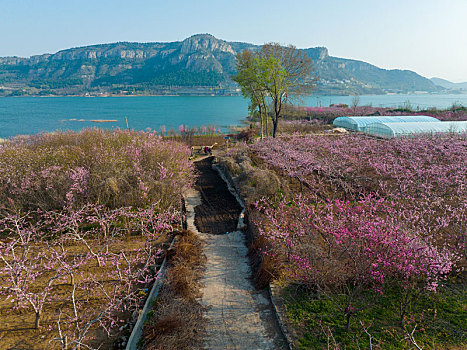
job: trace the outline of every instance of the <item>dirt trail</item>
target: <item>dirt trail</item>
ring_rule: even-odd
[[[250,281],[251,271],[248,261],[244,233],[236,230],[237,223],[241,208],[234,197],[216,171],[212,169],[212,156],[195,163],[200,175],[197,184],[197,189],[187,201],[194,209],[194,223],[206,243],[204,251],[207,257],[206,271],[203,279],[202,298],[202,304],[210,307],[207,313],[208,320],[205,348],[210,349],[286,349],[285,344],[276,322],[269,299],[266,292],[255,290]],[[193,218],[189,219],[193,226]]]

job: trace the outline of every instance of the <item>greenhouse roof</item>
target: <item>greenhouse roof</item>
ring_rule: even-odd
[[[389,138],[408,136],[415,134],[425,134],[448,133],[467,133],[467,121],[441,121],[439,122],[428,122],[386,123],[375,123],[368,125],[365,129],[365,133],[374,136]]]
[[[435,118],[430,116],[417,115],[415,116],[343,116],[339,117],[334,120],[333,125],[337,127],[341,127],[345,128],[349,130],[358,131],[364,131],[364,128],[368,125],[374,123],[396,122],[400,123],[404,122],[438,122],[439,120]]]

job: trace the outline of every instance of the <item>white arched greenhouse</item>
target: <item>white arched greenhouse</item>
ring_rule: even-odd
[[[341,127],[348,130],[357,131],[364,131],[365,127],[370,124],[375,123],[384,123],[395,122],[399,123],[412,122],[439,122],[439,119],[429,116],[418,115],[414,116],[342,116],[337,118],[333,121],[333,125],[337,127]]]
[[[365,133],[369,135],[386,138],[393,138],[416,135],[417,134],[432,134],[449,133],[467,133],[467,121],[442,121],[438,122],[423,122],[391,123],[375,123],[368,125],[365,129]]]

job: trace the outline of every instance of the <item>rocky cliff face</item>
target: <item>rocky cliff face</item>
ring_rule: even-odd
[[[188,38],[183,41],[181,47],[180,54],[191,54],[199,52],[205,52],[209,54],[216,52],[222,52],[231,54],[235,56],[236,53],[230,45],[226,41],[220,40],[209,34],[198,34],[200,35],[195,35]]]
[[[328,49],[324,47],[317,47],[315,48],[305,49],[305,51],[310,57],[314,62],[321,61],[322,61],[328,57],[329,57]]]
[[[58,61],[90,60],[106,58],[129,59],[146,59],[157,55],[161,51],[156,47],[133,47],[136,45],[132,43],[116,43],[118,44],[101,45],[70,49],[61,51],[54,54],[48,54],[33,56],[28,60],[23,63],[32,65],[43,62]]]
[[[41,89],[51,90],[72,88],[76,91],[99,89],[117,85],[137,88],[151,86],[215,86],[220,87],[233,86],[230,76],[235,73],[235,55],[245,49],[258,50],[259,46],[238,42],[226,42],[208,34],[197,34],[180,42],[160,43],[135,43],[123,42],[111,44],[95,45],[64,50],[51,54],[38,55],[28,58],[10,57],[0,58],[0,86],[19,85]],[[337,58],[330,56],[326,47],[304,49],[311,58],[316,69],[316,74],[322,79],[321,86],[333,86],[340,91],[346,86],[364,86],[377,92],[386,89],[405,91],[421,90],[432,91],[436,89],[432,82],[410,71],[387,71],[364,62]]]

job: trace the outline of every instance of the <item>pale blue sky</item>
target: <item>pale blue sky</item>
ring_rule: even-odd
[[[259,44],[272,41],[295,45],[301,48],[320,46],[326,46],[332,56],[360,59],[384,68],[410,69],[428,77],[436,76],[458,82],[467,80],[467,0],[391,0],[387,1],[367,0],[217,0],[152,0],[0,0],[0,56],[29,56],[84,45],[122,41],[136,41],[140,42],[181,40],[195,33],[210,33],[219,38],[231,41],[244,41]]]

